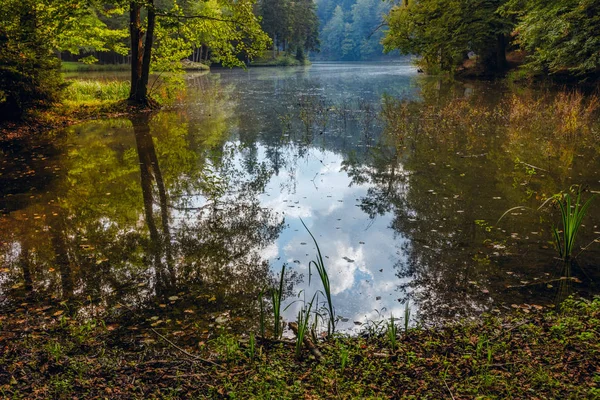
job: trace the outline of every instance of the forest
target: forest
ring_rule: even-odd
[[[383,399],[571,399],[600,399],[600,62],[600,0],[3,0],[0,9],[0,399]]]

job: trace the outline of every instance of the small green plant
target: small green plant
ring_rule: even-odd
[[[571,193],[561,193],[553,196],[561,211],[562,233],[562,241],[560,232],[556,226],[553,230],[554,236],[561,258],[568,261],[571,257],[574,246],[576,237],[583,220],[593,200],[596,196],[595,194],[591,197],[582,205],[581,202],[581,187],[578,187],[577,195],[573,204]]]
[[[558,204],[561,214],[562,231],[555,227],[553,229],[554,238],[561,258],[566,261],[570,259],[575,245],[577,234],[592,202],[597,195],[593,195],[582,205],[581,198],[582,189],[579,185],[575,199],[570,193],[559,193],[550,197],[538,207],[538,211],[544,208],[548,203],[553,202]],[[501,221],[508,213],[518,209],[527,209],[531,210],[531,208],[523,206],[517,206],[508,210],[498,219],[497,223]]]
[[[298,313],[298,330],[296,339],[296,343],[295,352],[296,358],[300,359],[302,347],[304,339],[309,327],[308,324],[314,300],[315,300],[316,294],[315,294],[309,303],[304,305]]]
[[[393,314],[392,314],[389,322],[387,325],[387,329],[386,334],[392,351],[396,351],[395,350],[397,346],[397,328],[395,320]]]
[[[239,344],[237,339],[232,335],[225,333],[223,330],[220,335],[216,339],[214,343],[216,344],[217,351],[224,355],[227,360],[234,360],[238,354],[239,348]]]
[[[328,312],[329,316],[328,327],[328,334],[330,335],[335,332],[335,324],[336,320],[331,295],[331,289],[329,277],[325,268],[321,251],[315,238],[302,219],[300,219],[303,225],[311,237],[317,249],[317,255],[316,260],[309,261],[309,286],[312,274],[312,266],[315,267],[323,285],[323,291],[327,301]]]
[[[343,372],[344,371],[349,359],[349,350],[344,346],[340,344],[340,350],[339,354],[340,360],[340,368]]]
[[[274,320],[274,325],[273,334],[275,338],[280,338],[282,333],[281,312],[281,308],[283,296],[284,282],[284,277],[286,266],[284,263],[281,271],[279,283],[279,288],[273,288],[272,293],[272,297]]]
[[[63,355],[63,349],[60,343],[55,341],[48,343],[47,348],[47,349],[50,354],[55,360],[57,363],[59,360]]]

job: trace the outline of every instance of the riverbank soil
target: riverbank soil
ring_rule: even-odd
[[[127,308],[111,311],[105,319],[71,315],[65,302],[38,304],[27,302],[4,307],[0,316],[0,395],[4,398],[42,399],[51,398],[308,398],[417,398],[490,399],[517,398],[540,399],[591,399],[600,397],[600,297],[593,301],[566,300],[560,312],[544,312],[525,306],[509,316],[484,316],[478,321],[465,322],[428,329],[413,328],[405,332],[400,326],[395,348],[381,329],[359,337],[338,336],[317,343],[324,357],[319,362],[304,348],[300,359],[296,359],[293,342],[257,338],[255,343],[243,335],[222,334],[210,337],[182,321],[179,330],[154,328]]]

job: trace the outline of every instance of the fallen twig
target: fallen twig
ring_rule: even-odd
[[[323,357],[322,353],[321,353],[312,341],[306,336],[304,336],[303,341],[304,344],[315,357],[318,361],[322,361]],[[295,335],[298,335],[298,328],[297,324],[293,322],[289,322],[288,324],[289,328],[293,331]]]

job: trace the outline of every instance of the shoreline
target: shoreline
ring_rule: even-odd
[[[316,342],[322,357],[318,359],[304,347],[299,358],[294,357],[294,341],[233,335],[225,333],[208,338],[191,328],[174,330],[148,327],[134,310],[122,308],[121,319],[79,319],[58,302],[44,307],[34,304],[16,305],[0,315],[0,394],[12,398],[101,398],[105,396],[123,398],[421,398],[593,398],[600,395],[600,335],[597,328],[600,317],[600,296],[591,301],[567,299],[561,313],[533,310],[528,313],[517,311],[501,317],[485,315],[475,321],[450,323],[437,328],[399,330],[394,345],[384,331],[365,336],[354,337],[339,335]]]

